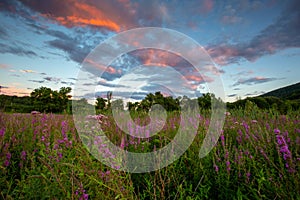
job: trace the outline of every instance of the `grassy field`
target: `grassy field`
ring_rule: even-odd
[[[226,118],[222,134],[215,148],[205,158],[199,159],[199,151],[210,121],[209,114],[197,115],[200,119],[200,125],[193,143],[181,157],[169,166],[153,172],[138,174],[127,173],[107,167],[92,156],[82,143],[75,128],[72,116],[68,115],[40,114],[41,115],[0,113],[0,199],[7,199],[300,199],[300,177],[299,173],[300,157],[300,116],[298,112],[281,115],[272,111],[263,111],[256,108],[242,110],[233,110]],[[178,129],[180,121],[178,113],[169,113],[168,119],[161,132],[157,135],[147,139],[139,139],[127,136],[123,141],[124,134],[115,124],[112,116],[108,115],[102,130],[116,144],[127,150],[135,152],[149,152],[162,147],[172,140]],[[140,124],[147,124],[147,117],[136,116],[135,121]],[[131,127],[133,131],[138,131],[133,123]]]

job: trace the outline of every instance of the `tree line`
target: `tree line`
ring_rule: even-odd
[[[191,99],[186,96],[173,98],[172,96],[165,96],[160,92],[150,93],[145,96],[145,98],[140,101],[134,102],[129,102],[125,105],[122,99],[112,100],[112,92],[107,92],[106,98],[102,97],[97,97],[94,105],[89,104],[87,100],[83,98],[79,100],[71,100],[71,87],[62,87],[59,91],[50,89],[52,88],[41,87],[40,88],[34,89],[29,96],[21,97],[4,95],[0,95],[0,110],[6,112],[30,113],[33,110],[45,113],[65,113],[72,114],[72,105],[73,101],[76,101],[77,105],[95,107],[97,113],[109,112],[112,108],[121,110],[126,109],[133,112],[135,111],[140,112],[140,111],[147,112],[150,110],[153,105],[158,104],[164,107],[168,111],[180,111],[183,106],[187,106],[191,109],[195,109],[197,104],[200,110],[210,110],[212,99],[219,101],[222,101],[216,98],[215,95],[210,93],[204,94],[200,97],[193,99]],[[275,110],[285,115],[289,111],[300,109],[300,98],[292,99],[293,100],[267,96],[265,97],[260,96],[258,97],[251,97],[226,104],[227,109],[245,109],[247,102],[250,102],[261,109],[270,109]]]
[[[70,101],[71,95],[69,94],[72,90],[71,87],[61,87],[59,91],[50,89],[52,88],[43,87],[39,87],[41,88],[34,89],[29,96],[20,97],[16,96],[0,95],[0,110],[7,112],[29,113],[34,110],[35,111],[43,112],[48,113],[71,113],[71,105]]]

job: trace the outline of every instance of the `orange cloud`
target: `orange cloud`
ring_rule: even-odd
[[[141,61],[143,65],[148,66],[154,65],[159,67],[176,66],[182,59],[180,56],[173,53],[171,53],[167,51],[155,49],[142,49],[144,50],[140,50],[135,53],[136,55]]]
[[[116,73],[120,71],[118,69],[118,71],[114,68],[110,66],[107,66],[109,67],[100,64],[90,59],[86,59],[85,62],[89,64],[93,67],[102,71],[103,71],[107,72],[111,74],[115,74]]]
[[[67,27],[83,26],[90,26],[100,28],[102,28],[116,32],[117,32],[138,26],[137,25],[137,19],[136,14],[137,8],[139,4],[135,2],[131,2],[126,0],[103,0],[99,1],[91,0],[79,0],[81,1],[73,0],[53,0],[45,2],[38,0],[20,0],[24,5],[35,11],[39,12],[41,16],[45,17]],[[32,19],[38,19],[37,17]]]
[[[73,7],[69,7],[69,12],[70,14],[66,16],[62,16],[54,17],[54,19],[63,25],[70,26],[88,26],[88,25],[100,27],[104,27],[110,30],[115,31],[120,31],[120,27],[116,22],[112,20],[103,12],[96,7],[84,3],[74,2],[76,3],[72,3]]]

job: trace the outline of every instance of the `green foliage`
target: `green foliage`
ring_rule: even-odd
[[[70,113],[71,107],[69,103],[71,88],[69,87],[62,87],[59,91],[55,91],[49,88],[45,87],[41,87],[32,91],[30,97],[28,96],[20,97],[14,96],[0,95],[0,110],[7,112],[25,113],[29,113],[34,110],[36,111],[45,112],[61,113],[64,112]]]
[[[245,109],[231,110],[231,115],[227,115],[222,135],[213,150],[205,157],[200,159],[198,154],[207,131],[209,118],[201,112],[198,132],[192,144],[180,158],[167,167],[153,172],[138,174],[131,174],[111,169],[94,158],[83,145],[77,133],[70,115],[43,114],[39,115],[21,114],[0,114],[0,199],[80,199],[87,193],[90,199],[276,199],[298,199],[300,192],[299,160],[300,156],[299,135],[300,128],[299,123],[300,117],[298,112],[290,112],[286,115],[279,115],[277,111],[259,109],[256,104],[248,100],[245,104]],[[179,112],[169,112],[164,128],[155,136],[143,139],[134,138],[122,132],[114,122],[113,116],[107,114],[109,126],[102,126],[103,131],[113,143],[120,146],[121,138],[125,138],[125,149],[135,153],[149,152],[162,148],[170,142],[177,133],[181,120]],[[132,117],[136,123],[131,125],[132,130],[136,131],[136,124],[145,125],[149,123],[146,112],[132,112]],[[289,157],[285,158],[282,152],[282,144],[278,140],[278,136],[283,137],[290,153]],[[83,99],[76,102],[86,106],[88,102]],[[193,123],[193,119],[183,124]],[[22,156],[22,152],[26,152],[26,156]],[[9,157],[9,165],[5,164]]]
[[[54,91],[49,88],[45,87],[40,87],[40,88],[33,90],[33,91],[30,96],[31,96],[33,100],[33,104],[37,111],[43,112],[47,112],[60,113],[66,110],[68,103],[69,98],[71,98],[71,96],[67,94],[71,92],[71,88],[69,87],[63,87],[58,91]]]
[[[105,109],[107,100],[103,99],[105,98],[98,97],[96,100],[96,109],[100,110],[104,110]]]

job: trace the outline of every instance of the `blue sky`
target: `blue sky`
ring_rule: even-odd
[[[216,1],[212,0],[192,1],[167,0],[163,1],[103,0],[99,1],[93,0],[46,0],[0,0],[0,50],[1,94],[18,95],[18,96],[29,95],[32,90],[41,86],[57,89],[68,86],[73,87],[78,80],[77,76],[83,61],[89,53],[103,41],[122,32],[135,28],[148,27],[156,27],[172,29],[188,36],[203,46],[219,70],[227,101],[233,101],[239,98],[258,95],[277,88],[299,82],[300,66],[300,2],[272,0],[262,1],[239,0],[233,1]],[[177,75],[165,71],[167,66],[174,68],[190,81],[189,92],[205,92],[202,87],[194,87],[205,85],[205,80],[188,73],[188,65],[181,59],[162,51],[142,50],[138,52],[132,52],[113,63],[111,67],[112,71],[99,79],[98,94],[104,94],[113,88],[122,88],[123,93],[126,88],[119,80],[135,84],[137,80],[145,79],[142,89],[135,92],[141,96],[162,88],[149,82],[145,73],[158,74],[163,74],[168,80],[167,86],[178,80]],[[137,71],[136,65],[144,65],[144,76],[139,73],[139,79],[133,76]],[[180,60],[176,64],[172,64],[176,59]],[[154,70],[149,70],[150,64]]]

